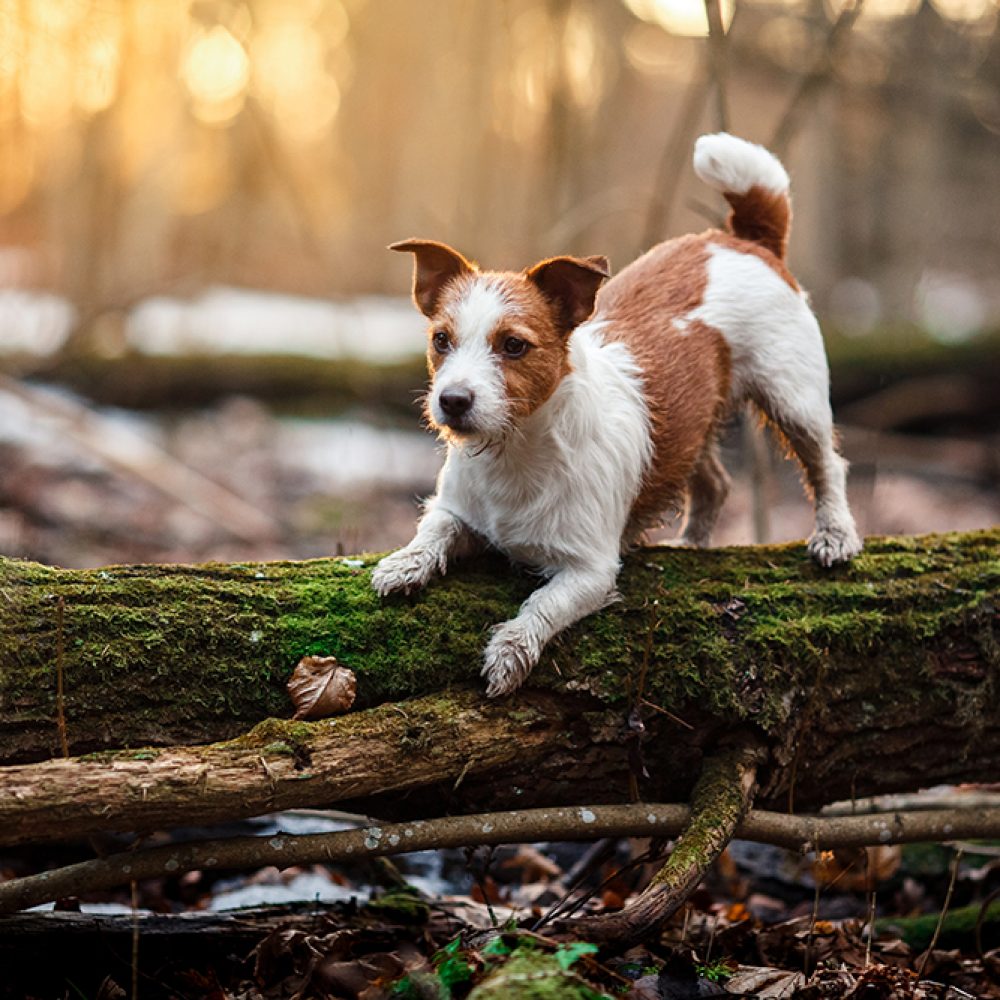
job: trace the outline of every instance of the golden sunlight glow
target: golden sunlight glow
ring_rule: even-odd
[[[13,10],[8,7],[0,7],[0,85],[13,80],[17,76],[22,46],[22,35],[20,26]]]
[[[90,40],[81,51],[76,77],[76,103],[81,110],[88,113],[95,113],[108,107],[112,104],[117,93],[120,49],[116,39],[109,37],[97,37]]]
[[[193,100],[193,112],[198,119],[208,124],[225,124],[242,109],[250,76],[250,63],[246,51],[237,39],[221,24],[210,29],[197,31],[188,47],[182,65],[181,76]]]
[[[29,6],[29,15],[33,24],[45,32],[53,34],[61,34],[75,28],[89,11],[89,5],[81,0],[35,0]]]
[[[906,16],[913,13],[919,5],[920,0],[865,0],[861,17],[862,23],[868,20],[886,20]],[[826,0],[826,5],[832,16],[836,16],[853,0]]]
[[[946,18],[958,21],[979,21],[997,12],[997,5],[996,0],[931,0],[934,7]]]
[[[566,21],[563,44],[566,76],[569,89],[575,104],[583,108],[591,108],[599,103],[603,91],[604,75],[597,31],[592,15],[575,6]]]
[[[304,141],[321,135],[328,129],[339,109],[340,90],[336,80],[326,68],[324,39],[312,25],[300,20],[284,20],[256,36],[251,47],[253,62],[253,87],[264,105],[273,115],[278,126]]]
[[[672,34],[692,37],[707,36],[708,26],[704,0],[625,0],[626,6],[638,17],[645,21],[656,24]],[[728,30],[735,8],[735,0],[721,0],[721,10],[724,27]]]
[[[510,35],[511,59],[509,73],[497,75],[493,82],[493,127],[499,133],[521,143],[530,141],[543,123],[550,98],[555,68],[553,54],[544,43],[549,27],[548,16],[542,8],[535,7],[524,11],[513,22]]]
[[[29,194],[35,181],[37,156],[35,144],[31,139],[16,146],[8,143],[0,143],[0,215],[8,212],[17,207]]]
[[[62,39],[55,40],[47,37],[41,32],[35,31],[31,34],[20,68],[20,92],[22,117],[31,125],[49,129],[57,129],[69,118],[74,104],[73,83],[74,77],[69,48]]]
[[[115,118],[118,126],[117,165],[119,174],[125,184],[135,184],[149,169],[160,169],[165,157],[170,156],[182,139],[185,120],[185,108],[183,102],[176,100],[176,90],[158,74],[145,73],[134,77],[123,87],[115,108]]]
[[[690,47],[677,43],[677,40],[655,25],[646,23],[636,23],[629,28],[624,40],[624,50],[627,61],[634,69],[646,75],[678,79],[684,79],[692,71]]]
[[[218,130],[201,129],[191,137],[182,154],[172,165],[173,202],[179,212],[190,215],[206,212],[221,202],[228,192],[231,184],[231,167],[226,148],[226,138]]]

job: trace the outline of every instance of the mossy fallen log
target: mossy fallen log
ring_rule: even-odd
[[[28,360],[0,356],[0,370],[34,380],[65,386],[99,404],[141,410],[178,410],[215,404],[233,395],[248,396],[287,411],[333,414],[360,407],[373,407],[413,421],[416,414],[413,389],[425,379],[425,364],[417,342],[413,358],[375,363],[351,358],[333,360],[294,355],[193,354],[181,355],[150,355],[131,352],[115,357],[85,352]]]
[[[627,801],[637,792],[649,800],[686,800],[705,750],[733,728],[748,727],[763,737],[771,752],[757,805],[809,807],[840,798],[900,791],[946,781],[994,780],[1000,771],[1000,530],[976,533],[872,540],[854,564],[829,572],[812,566],[800,545],[702,551],[646,548],[629,557],[620,580],[621,601],[573,628],[551,646],[523,695],[488,705],[481,696],[477,662],[489,625],[511,615],[537,582],[496,558],[479,559],[409,599],[380,601],[368,586],[373,557],[274,564],[118,567],[86,571],[61,570],[10,560],[0,562],[0,763],[9,764],[60,756],[58,677],[69,753],[100,753],[107,782],[159,755],[151,748],[231,739],[275,716],[233,751],[260,778],[287,766],[307,777],[313,753],[333,749],[360,759],[378,744],[368,782],[346,782],[310,796],[310,804],[337,801],[386,818],[545,804]],[[335,723],[280,722],[292,713],[284,685],[298,658],[308,654],[334,655],[358,673],[358,704],[351,716]],[[252,802],[233,793],[220,815],[242,815],[297,803],[292,795]],[[189,748],[194,773],[211,773],[219,747]],[[169,787],[149,816],[163,823],[171,808]]]
[[[145,410],[180,409],[214,404],[232,395],[247,395],[281,409],[329,414],[368,404],[413,419],[413,389],[423,384],[426,369],[418,337],[412,342],[413,356],[390,361],[318,358],[302,355],[262,355],[203,353],[180,355],[145,354],[135,351],[113,356],[78,345],[74,351],[43,358],[0,353],[0,372],[65,386],[100,404]],[[959,344],[947,345],[913,329],[888,329],[864,338],[848,337],[827,328],[826,339],[832,374],[833,401],[837,410],[875,394],[931,378],[961,388],[952,408],[945,407],[943,412],[983,422],[995,421],[1000,403],[995,387],[1000,376],[1000,331]],[[942,398],[925,397],[931,418],[942,413]],[[892,398],[886,401],[888,412],[899,412]],[[885,411],[878,412],[879,422],[885,421]]]

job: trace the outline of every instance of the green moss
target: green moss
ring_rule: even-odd
[[[137,761],[156,760],[160,755],[160,751],[150,748],[135,750],[124,749],[92,752],[81,756],[81,759],[96,762],[109,762],[114,760],[127,761]]]
[[[292,714],[285,681],[304,654],[334,655],[358,674],[358,708],[447,688],[451,683],[479,684],[479,661],[491,626],[513,615],[539,581],[495,556],[474,560],[413,596],[380,600],[368,582],[376,556],[364,556],[360,566],[338,559],[268,564],[127,567],[70,571],[0,559],[0,708],[10,725],[0,742],[3,759],[56,753],[55,692],[60,659],[65,683],[65,712],[71,744],[77,752],[104,745],[116,735],[134,745],[159,742],[164,719],[171,719],[170,741],[203,742],[203,732],[238,734],[260,719]],[[810,561],[801,544],[711,550],[647,549],[628,557],[619,581],[622,600],[578,624],[549,645],[532,683],[592,692],[609,704],[626,704],[641,687],[644,698],[677,713],[687,706],[729,719],[750,721],[767,731],[780,730],[819,678],[830,685],[877,653],[887,695],[919,679],[923,692],[974,717],[997,709],[997,681],[971,686],[941,668],[941,663],[976,658],[994,679],[1000,666],[995,613],[1000,582],[1000,531],[872,540],[852,565],[825,572]],[[308,730],[265,730],[252,733],[257,746],[308,741]],[[418,721],[410,739],[425,747]]]
[[[932,913],[908,918],[882,918],[876,921],[876,930],[879,934],[886,933],[898,934],[917,952],[926,949],[930,943],[940,919],[940,913]],[[972,904],[949,911],[945,916],[937,944],[942,949],[967,947],[974,942],[975,929],[982,912],[982,904]],[[984,940],[984,949],[995,947],[1000,940],[1000,901],[990,905],[982,919],[982,932]]]
[[[365,909],[383,917],[410,924],[425,924],[431,912],[428,904],[414,888],[402,887],[373,898],[367,903]]]
[[[528,949],[520,948],[500,968],[472,990],[467,1000],[566,1000],[603,1000],[607,995],[596,990],[569,969],[563,969],[554,955]]]

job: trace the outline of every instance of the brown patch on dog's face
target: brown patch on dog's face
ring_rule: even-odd
[[[502,384],[501,392],[507,423],[515,423],[532,414],[550,398],[561,380],[570,370],[568,351],[568,330],[562,322],[559,308],[525,272],[483,272],[461,277],[445,288],[428,329],[428,369],[434,380],[448,358],[459,351],[480,352],[476,365],[487,365]],[[466,309],[478,282],[486,286],[503,304],[489,320],[472,325]],[[428,417],[436,424],[433,413],[428,405]]]
[[[511,420],[517,421],[529,416],[551,397],[562,378],[569,373],[568,337],[556,319],[552,304],[522,275],[508,275],[507,292],[518,305],[495,329],[490,339],[490,346],[501,367]]]
[[[607,258],[550,258],[522,272],[481,272],[450,247],[428,241],[407,241],[392,248],[415,254],[414,300],[429,319],[427,357],[432,386],[424,402],[428,421],[448,436],[496,438],[513,424],[533,413],[550,398],[563,377],[570,372],[568,338],[573,329],[593,312],[596,291],[607,275]],[[463,412],[456,416],[456,401]]]

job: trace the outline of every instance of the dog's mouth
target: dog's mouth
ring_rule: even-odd
[[[449,431],[454,435],[460,437],[469,437],[474,436],[480,431],[474,420],[468,416],[458,416],[454,417],[448,417],[438,423],[440,427]]]
[[[472,421],[466,418],[450,418],[436,424],[440,438],[461,449],[473,457],[502,447],[504,439],[503,433],[491,433],[478,426]]]

